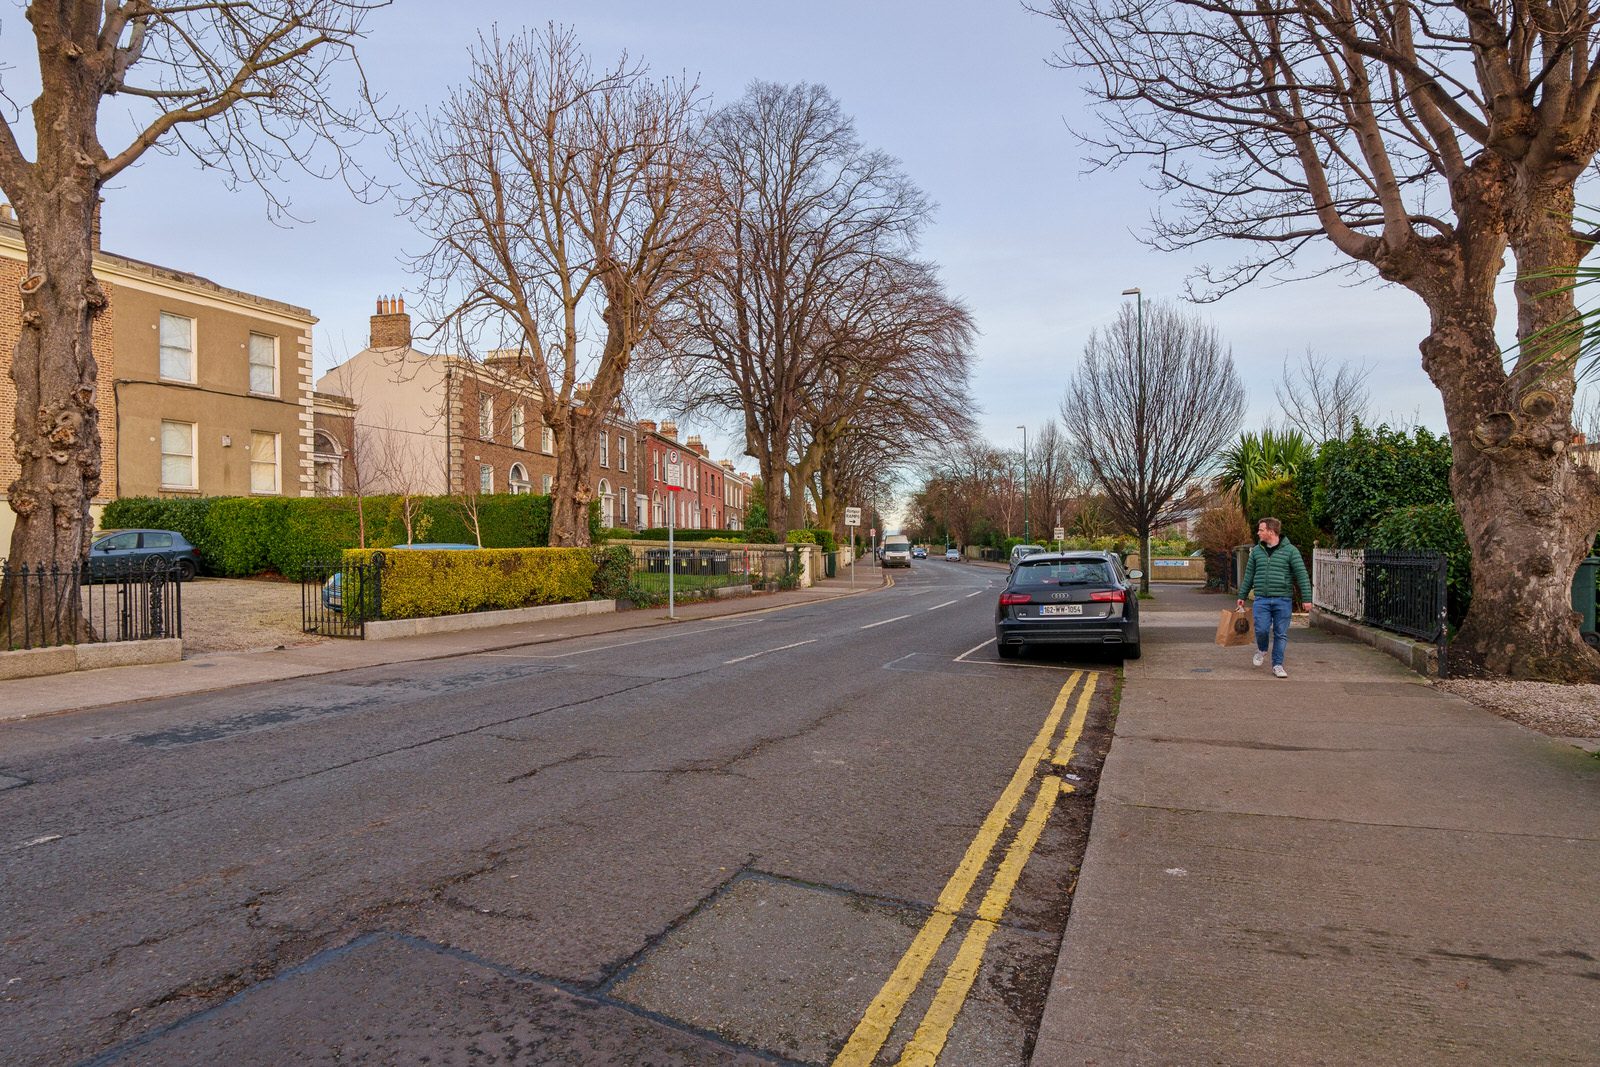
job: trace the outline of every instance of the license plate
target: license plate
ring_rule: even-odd
[[[1040,607],[1040,615],[1083,615],[1083,604],[1047,604]]]

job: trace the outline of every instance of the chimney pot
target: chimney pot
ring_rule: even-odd
[[[402,298],[379,296],[377,303],[377,313],[370,320],[369,348],[381,348],[410,347],[412,342],[411,322],[409,315],[405,313]]]

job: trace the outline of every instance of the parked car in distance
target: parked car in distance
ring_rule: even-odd
[[[908,538],[900,535],[890,535],[884,539],[881,561],[883,567],[911,567],[911,546]]]
[[[962,557],[960,549],[950,545],[945,552],[945,560],[951,562],[957,562],[961,561]]]
[[[1045,552],[1044,546],[1033,544],[1017,544],[1011,551],[1009,558],[1009,565],[1014,571],[1019,560],[1028,555]]]
[[[343,607],[342,586],[342,571],[336,571],[324,583],[321,594],[322,605],[330,611],[341,612]],[[394,550],[477,550],[480,546],[468,543],[417,543],[415,544],[398,544],[390,547]]]
[[[995,630],[999,656],[1014,659],[1027,647],[1041,645],[1090,645],[1106,648],[1124,659],[1139,659],[1141,649],[1136,580],[1143,575],[1137,570],[1125,572],[1112,552],[1036,552],[1017,559],[997,604]]]
[[[89,580],[101,580],[129,573],[138,573],[144,561],[157,556],[167,557],[171,564],[171,577],[178,581],[188,581],[196,575],[201,559],[200,554],[182,534],[171,530],[143,529],[103,530],[91,543],[88,561]]]
[[[918,545],[912,547],[912,558],[917,559],[927,559],[927,550],[925,546]]]

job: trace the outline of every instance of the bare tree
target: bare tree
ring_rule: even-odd
[[[1330,440],[1342,440],[1348,437],[1357,421],[1370,422],[1371,395],[1367,383],[1372,371],[1367,365],[1340,361],[1336,368],[1330,367],[1328,359],[1308,347],[1300,361],[1293,366],[1285,356],[1281,378],[1274,385],[1274,394],[1287,422],[1317,445]]]
[[[931,208],[890,157],[862,146],[851,120],[823,86],[754,83],[741,100],[714,113],[703,137],[714,179],[707,244],[710,251],[705,279],[694,288],[680,370],[687,410],[704,405],[740,415],[748,452],[759,464],[772,528],[781,530],[800,525],[808,460],[791,452],[806,406],[818,397],[826,374],[839,375],[841,362],[868,353],[856,324],[874,283],[892,273],[888,261],[907,258]]]
[[[1245,413],[1244,391],[1227,350],[1214,328],[1166,303],[1154,302],[1144,311],[1142,331],[1133,305],[1124,304],[1113,326],[1091,333],[1083,358],[1060,404],[1066,436],[1086,461],[1115,516],[1139,537],[1142,561],[1150,560],[1150,532],[1172,521],[1170,505],[1187,484],[1212,464],[1219,449],[1236,433]],[[1150,567],[1146,562],[1140,590],[1148,592]]]
[[[1462,661],[1494,674],[1560,680],[1600,678],[1600,656],[1583,644],[1570,606],[1570,582],[1600,522],[1600,474],[1565,455],[1573,430],[1574,291],[1549,279],[1571,278],[1596,241],[1574,223],[1575,185],[1592,172],[1600,135],[1600,6],[1590,0],[1554,7],[1531,0],[1392,5],[1363,0],[1327,5],[1311,0],[1264,4],[1205,0],[1048,0],[1039,7],[1068,33],[1061,64],[1092,71],[1106,129],[1091,139],[1097,163],[1149,162],[1177,210],[1158,219],[1149,240],[1160,249],[1186,248],[1216,239],[1250,251],[1229,269],[1201,272],[1196,287],[1213,296],[1272,273],[1286,275],[1298,250],[1324,237],[1349,263],[1416,293],[1430,311],[1430,331],[1420,344],[1423,366],[1443,397],[1453,451],[1452,486],[1474,559],[1472,608],[1454,642]],[[1496,336],[1496,286],[1508,249],[1516,259],[1517,354],[1508,367]]]
[[[1028,477],[1029,509],[1034,518],[1036,530],[1069,525],[1078,503],[1089,489],[1090,481],[1085,466],[1076,456],[1070,442],[1054,419],[1028,434]],[[1035,537],[1042,542],[1049,538]]]
[[[694,127],[698,114],[698,88],[691,83],[653,80],[626,56],[604,71],[593,67],[571,32],[552,26],[511,39],[482,38],[470,56],[472,73],[429,121],[417,124],[399,151],[419,189],[410,204],[431,246],[413,262],[423,278],[435,331],[455,338],[463,353],[509,348],[525,355],[525,369],[537,387],[542,420],[553,431],[557,460],[551,520],[551,544],[586,545],[598,435],[618,405],[634,353],[664,324],[663,312],[695,274],[702,213],[696,202]]]
[[[318,141],[332,146],[340,165],[349,162],[344,150],[366,125],[365,93],[348,109],[330,102],[336,66],[352,58],[365,14],[380,4],[350,0],[268,0],[248,5],[222,0],[106,0],[102,3],[28,4],[42,91],[32,104],[34,159],[27,158],[12,119],[0,114],[0,187],[16,212],[29,258],[21,288],[22,325],[10,371],[17,392],[13,446],[22,471],[7,492],[17,519],[9,554],[14,561],[72,566],[87,555],[92,530],[88,505],[101,486],[101,452],[91,323],[108,301],[92,272],[94,218],[104,185],[154,148],[187,150],[235,181],[269,180],[292,162],[307,162]],[[58,602],[38,617],[44,643],[87,637],[77,593],[65,588]],[[134,131],[126,143],[101,144],[101,106],[114,95],[131,115]],[[14,609],[10,586],[0,590],[0,616]],[[269,206],[282,208],[268,188]]]
[[[811,386],[803,391],[792,447],[792,477],[812,490],[818,524],[835,530],[841,504],[831,478],[842,446],[867,451],[878,460],[877,479],[889,486],[910,466],[910,456],[972,432],[969,374],[974,329],[967,309],[945,295],[931,265],[885,258],[878,269],[863,271],[860,288],[833,323],[834,332]]]

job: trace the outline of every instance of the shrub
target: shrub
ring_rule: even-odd
[[[1332,533],[1335,544],[1353,546],[1366,544],[1379,521],[1391,510],[1416,505],[1449,503],[1452,499],[1450,486],[1451,452],[1448,438],[1419,427],[1409,435],[1383,425],[1371,430],[1357,424],[1348,441],[1327,441],[1319,452],[1310,504],[1311,518]]]
[[[1428,550],[1440,552],[1446,557],[1447,615],[1452,625],[1459,626],[1471,604],[1471,555],[1459,514],[1452,502],[1396,508],[1384,516],[1372,531],[1369,547],[1376,549],[1421,551]]]
[[[793,544],[816,544],[817,542],[815,531],[810,529],[790,530],[786,536],[786,543]]]
[[[593,592],[597,561],[589,549],[515,548],[466,551],[438,550],[393,550],[385,552],[382,579],[382,617],[388,619],[417,618],[586,600]],[[369,562],[374,550],[351,550],[345,554],[346,565]]]
[[[628,547],[619,545],[606,548],[595,548],[592,552],[596,565],[591,598],[602,600],[629,599],[629,586],[633,571],[633,556]]]

